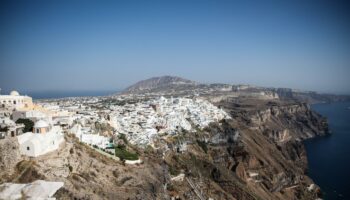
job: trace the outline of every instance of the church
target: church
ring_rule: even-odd
[[[33,105],[32,98],[28,96],[21,96],[17,91],[13,91],[8,95],[0,95],[0,106],[3,108],[12,108],[16,109],[27,108],[31,108]]]
[[[35,123],[33,128],[33,132],[28,132],[18,136],[17,137],[20,147],[20,153],[27,156],[32,157],[36,157],[57,150],[64,141],[64,136],[60,127],[56,126],[52,126],[43,120],[40,120]]]

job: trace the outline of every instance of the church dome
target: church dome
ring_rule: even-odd
[[[34,128],[45,128],[49,127],[49,125],[46,121],[42,120],[37,121],[34,125]]]
[[[10,95],[13,96],[19,96],[19,93],[18,92],[14,90],[15,91],[11,91]]]

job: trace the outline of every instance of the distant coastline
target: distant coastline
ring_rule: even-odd
[[[77,97],[96,96],[105,96],[118,93],[120,91],[116,90],[101,90],[99,91],[37,91],[29,92],[25,92],[23,93],[32,97],[32,98],[36,100],[43,99],[51,99],[60,98]]]

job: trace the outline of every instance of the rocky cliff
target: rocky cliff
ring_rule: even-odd
[[[203,196],[218,199],[315,199],[321,195],[318,187],[309,187],[314,183],[307,175],[307,159],[305,150],[301,140],[308,138],[327,134],[328,128],[325,119],[315,113],[305,104],[294,102],[287,103],[262,101],[256,102],[245,99],[244,102],[222,102],[217,105],[229,111],[233,118],[216,124],[212,124],[207,128],[194,137],[189,136],[185,137],[188,145],[188,151],[183,153],[174,153],[165,160],[173,171],[183,171],[194,180]],[[187,199],[192,190],[183,188],[183,184],[174,183],[173,188],[177,195]]]
[[[288,88],[276,88],[278,89],[273,89],[279,96],[282,99],[292,99],[311,104],[318,103],[325,103],[343,101],[348,101],[350,100],[350,96],[348,95],[343,95],[325,94],[321,94],[316,92],[310,91],[299,91]]]

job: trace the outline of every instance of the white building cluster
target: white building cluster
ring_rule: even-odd
[[[209,125],[209,123],[218,121],[225,118],[229,118],[226,112],[216,107],[207,101],[199,98],[195,99],[181,98],[168,98],[160,97],[158,99],[121,106],[113,106],[112,119],[112,124],[118,133],[125,134],[131,143],[142,145],[145,145],[151,143],[154,136],[166,134],[172,135],[184,130],[189,131],[193,131],[197,128],[201,129]]]
[[[9,135],[13,137],[17,137],[20,144],[20,150],[22,154],[33,157],[39,156],[58,149],[60,145],[64,140],[63,133],[65,131],[74,134],[82,142],[101,149],[113,146],[111,143],[119,134],[124,134],[130,143],[144,146],[153,143],[153,139],[169,135],[173,135],[185,131],[190,132],[194,132],[207,126],[212,122],[216,122],[229,117],[226,113],[209,102],[198,97],[193,99],[187,98],[142,97],[140,98],[134,98],[134,96],[120,96],[116,99],[110,98],[72,98],[53,100],[44,100],[32,105],[26,109],[5,111],[11,113],[11,116],[5,113],[0,119],[1,131],[0,139]],[[22,134],[23,125],[14,123],[19,119],[28,119],[35,123],[33,130]],[[16,97],[17,93],[13,93],[12,96]],[[3,133],[5,129],[8,133]]]
[[[33,103],[31,97],[18,95],[20,94],[16,91],[12,91],[9,95],[0,95],[0,139],[4,139],[8,137],[16,137],[19,143],[20,151],[21,154],[31,157],[36,157],[58,149],[60,145],[64,142],[64,138],[60,124],[57,119],[58,115],[62,119],[61,112],[54,112]],[[31,128],[30,122],[35,125]]]

